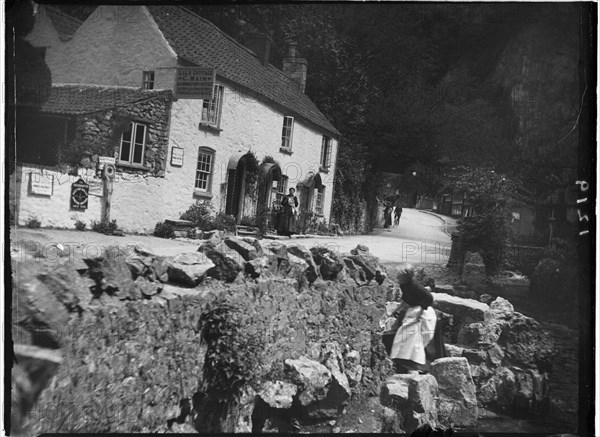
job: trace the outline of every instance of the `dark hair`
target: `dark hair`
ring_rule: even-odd
[[[293,191],[292,190],[295,192],[296,191],[295,188],[291,187],[290,186],[289,191]]]

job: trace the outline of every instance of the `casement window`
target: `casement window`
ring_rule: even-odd
[[[119,161],[123,163],[143,165],[144,151],[145,151],[146,133],[147,129],[145,125],[137,122],[131,122],[126,130],[122,133],[119,156]]]
[[[287,194],[288,178],[287,176],[282,176],[278,182],[277,180],[277,185],[274,198],[274,204],[272,205],[275,209],[279,209],[284,196]]]
[[[195,190],[206,193],[210,193],[212,188],[212,180],[214,165],[214,160],[215,152],[211,149],[200,146],[198,154],[197,166],[195,182]]]
[[[282,134],[281,147],[285,149],[291,149],[292,147],[293,130],[294,124],[294,118],[290,116],[285,116],[283,122]]]
[[[323,215],[324,205],[325,191],[325,187],[324,187],[317,189],[315,193],[315,213],[318,215]]]
[[[220,121],[224,89],[223,85],[215,85],[214,87],[212,99],[203,101],[201,120],[201,123],[204,124],[219,127]]]
[[[323,169],[328,169],[331,164],[331,138],[327,137],[328,136],[323,136],[321,153],[320,164]]]
[[[154,89],[154,85],[155,73],[154,71],[144,71],[143,74],[143,78],[142,89],[146,90],[150,90]]]

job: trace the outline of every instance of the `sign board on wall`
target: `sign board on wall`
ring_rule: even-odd
[[[80,209],[84,210],[88,208],[89,190],[89,186],[84,180],[80,178],[77,182],[73,183],[71,189],[71,208],[76,209]]]
[[[44,175],[37,173],[30,173],[30,193],[40,195],[52,196],[53,192],[53,185],[54,175]]]
[[[179,99],[201,99],[208,100],[212,99],[216,73],[214,68],[183,67],[177,69],[175,96]]]
[[[98,158],[99,168],[102,169],[104,168],[105,164],[110,164],[115,165],[116,163],[116,159],[115,157],[111,157],[99,156]]]
[[[183,163],[184,149],[179,147],[173,147],[172,149],[171,164],[173,166],[183,166]]]

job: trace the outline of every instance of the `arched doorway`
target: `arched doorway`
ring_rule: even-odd
[[[262,163],[259,169],[258,194],[258,202],[257,209],[265,209],[270,208],[273,201],[273,197],[277,190],[277,185],[281,180],[283,176],[280,166],[276,163],[269,163]]]
[[[249,152],[240,152],[232,156],[229,161],[228,166],[227,187],[226,206],[225,210],[226,214],[233,215],[238,223],[241,219],[245,208],[246,196],[245,198],[247,170],[247,164],[250,154]]]
[[[297,186],[300,199],[300,207],[301,211],[314,211],[315,195],[315,189],[320,189],[324,187],[320,173],[309,172],[306,178],[298,183]]]

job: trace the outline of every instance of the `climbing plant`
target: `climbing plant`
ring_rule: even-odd
[[[245,194],[253,200],[255,201],[257,196],[257,187],[259,166],[259,162],[255,154],[251,151],[245,155],[246,177],[246,185]]]

